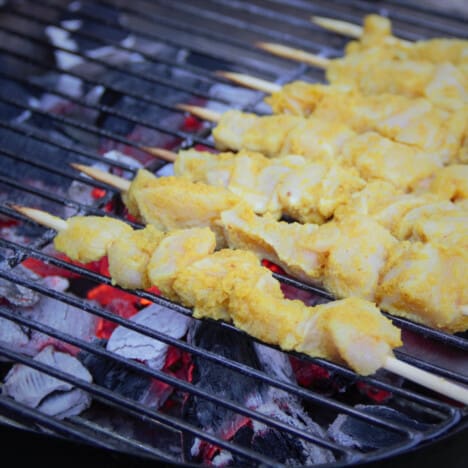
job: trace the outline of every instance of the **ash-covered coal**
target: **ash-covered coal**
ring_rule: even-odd
[[[15,364],[7,375],[3,384],[2,393],[32,408],[36,408],[45,413],[60,418],[64,418],[79,414],[91,405],[91,398],[89,394],[67,382],[63,381],[23,364]],[[48,346],[35,356],[34,360],[47,365],[90,383],[92,379],[90,374],[84,366],[74,356],[55,350],[53,346]]]
[[[406,439],[405,435],[385,428],[374,425],[370,429],[369,422],[351,416],[340,414],[329,428],[328,433],[332,439],[346,447],[358,448],[364,450],[370,450],[388,447],[402,442]],[[400,423],[406,427],[414,430],[423,432],[429,430],[429,425],[413,419],[402,413],[390,407],[382,405],[377,406],[367,405],[356,405],[355,408],[371,416],[379,417],[392,423]]]
[[[191,395],[187,399],[184,410],[186,418],[193,424],[228,441],[251,448],[282,463],[292,466],[300,466],[335,461],[333,453],[314,444],[306,442],[295,436],[225,408],[202,398]],[[199,388],[242,406],[247,407],[276,420],[325,438],[325,433],[303,409],[298,399],[284,391],[269,386],[257,379],[229,370],[225,366],[214,363],[200,357],[194,357],[193,382]],[[284,381],[294,381],[293,372],[287,357],[284,353],[253,343],[250,338],[208,322],[203,322],[196,325],[189,336],[192,343],[217,354],[257,369],[263,370],[272,376]],[[217,448],[197,439],[188,436],[183,439],[184,456],[187,461],[208,463],[218,466],[250,466],[249,462],[228,451]]]
[[[2,295],[7,302],[3,307],[12,314],[52,328],[57,332],[67,334],[88,342],[95,336],[97,321],[96,317],[79,308],[70,305],[57,299],[39,294],[19,285],[6,281],[2,281],[1,286]],[[76,353],[76,348],[66,342],[4,317],[0,317],[0,343],[12,350],[26,354],[30,356],[34,356],[47,345],[52,344],[58,349],[65,350],[71,353]],[[31,281],[36,282],[52,290],[59,291],[66,291],[70,285],[67,279],[55,276],[40,278],[33,274],[27,269],[19,266],[15,268],[16,272]]]

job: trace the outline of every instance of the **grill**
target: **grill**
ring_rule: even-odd
[[[280,466],[288,463],[288,446],[316,446],[333,455],[320,466],[340,466],[380,460],[393,460],[397,455],[423,452],[439,441],[453,440],[466,429],[466,409],[409,381],[381,372],[365,378],[329,361],[291,354],[286,357],[295,365],[297,379],[287,379],[258,362],[255,341],[228,324],[207,322],[194,325],[194,338],[177,337],[130,320],[118,303],[139,310],[148,304],[158,304],[178,316],[190,317],[192,311],[148,291],[134,291],[124,296],[111,282],[102,266],[84,267],[52,254],[49,246],[56,232],[30,223],[8,205],[12,202],[43,208],[62,217],[78,214],[124,215],[118,192],[104,184],[87,178],[71,168],[69,163],[104,164],[112,171],[130,179],[136,172],[136,162],[153,172],[164,171],[166,163],[151,156],[145,146],[163,146],[174,150],[193,147],[213,148],[211,125],[184,114],[175,106],[180,103],[203,104],[219,112],[234,108],[266,114],[262,93],[240,88],[214,74],[218,70],[238,71],[281,84],[297,79],[323,81],[323,71],[268,54],[252,45],[258,41],[278,42],[330,57],[340,56],[347,39],[310,24],[309,15],[330,16],[359,23],[365,13],[378,12],[388,15],[395,24],[395,33],[409,40],[439,36],[467,37],[465,15],[426,9],[412,2],[266,0],[253,2],[216,0],[185,2],[157,0],[73,2],[54,0],[4,2],[0,9],[0,121],[1,266],[0,273],[2,294],[10,300],[0,303],[1,326],[14,325],[29,338],[38,333],[59,350],[69,350],[93,375],[92,381],[35,358],[33,352],[13,346],[0,336],[2,382],[16,363],[40,371],[86,393],[92,402],[89,408],[64,418],[5,396],[5,383],[0,398],[0,416],[8,437],[21,441],[53,443],[54,450],[77,442],[79,457],[88,448],[128,463],[142,461],[200,465],[231,460],[237,465]],[[396,352],[398,358],[420,368],[462,384],[468,384],[468,371],[462,365],[468,349],[467,334],[450,335],[400,318],[391,318],[403,331],[406,346]],[[176,358],[172,367],[158,369],[105,348],[107,327],[113,331],[117,325],[165,343]],[[102,330],[95,339],[86,339],[17,309],[26,301],[45,301],[55,312],[66,306],[82,312]],[[315,431],[308,426],[277,417],[263,407],[238,399],[237,382],[277,395],[281,401],[294,402],[325,431]],[[203,404],[215,415],[226,414],[240,422],[234,437],[221,436],[192,417]],[[327,292],[275,272],[285,285],[320,302],[332,299]],[[68,278],[70,287],[64,290],[24,272],[22,265],[34,266],[33,270]],[[169,395],[161,406],[141,397],[142,388],[157,388]],[[242,434],[261,426],[259,442],[246,444]],[[407,343],[430,343],[435,355],[421,353]],[[215,455],[212,459],[193,457],[194,443]],[[103,158],[112,149],[130,157]],[[333,438],[328,428],[342,422]],[[54,389],[54,395],[65,393],[65,384]],[[243,349],[242,353],[226,351],[229,345]],[[209,379],[219,379],[220,385],[209,385]]]

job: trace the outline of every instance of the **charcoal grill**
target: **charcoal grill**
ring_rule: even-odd
[[[294,80],[321,81],[324,73],[312,67],[268,55],[253,45],[256,41],[278,42],[330,57],[339,56],[347,39],[314,26],[307,18],[313,14],[359,22],[365,14],[378,11],[393,19],[396,33],[409,40],[439,35],[467,38],[466,14],[427,9],[421,2],[317,0],[313,2],[273,0],[244,1],[206,0],[195,2],[157,0],[73,2],[50,0],[39,3],[26,0],[2,2],[0,9],[0,126],[1,152],[0,184],[2,225],[0,278],[35,293],[81,309],[101,320],[126,327],[159,340],[196,359],[217,364],[230,373],[232,379],[248,378],[262,386],[280,389],[300,401],[318,423],[326,427],[339,415],[358,422],[366,431],[391,434],[384,446],[360,449],[279,420],[170,373],[154,369],[106,350],[98,341],[86,341],[15,312],[3,301],[0,305],[0,317],[26,329],[38,331],[76,348],[79,355],[120,366],[126,376],[163,382],[173,387],[173,405],[156,409],[139,401],[127,392],[96,380],[90,383],[35,360],[1,342],[0,348],[2,379],[14,363],[22,363],[88,392],[97,408],[62,420],[0,394],[3,448],[9,439],[35,454],[47,451],[47,458],[71,456],[131,464],[156,463],[204,465],[184,458],[181,439],[196,438],[234,456],[243,466],[282,466],[273,449],[265,450],[223,438],[197,426],[176,409],[181,400],[197,397],[292,437],[330,450],[337,459],[327,466],[343,466],[369,462],[400,461],[416,455],[429,466],[444,449],[455,465],[462,457],[467,421],[465,408],[407,381],[394,381],[385,373],[363,379],[344,367],[322,360],[293,355],[302,366],[315,365],[329,376],[328,384],[313,386],[284,380],[236,359],[141,326],[88,299],[82,292],[101,285],[112,287],[107,275],[53,256],[48,248],[55,233],[28,222],[9,206],[10,201],[44,208],[61,216],[80,214],[109,214],[122,217],[123,209],[116,190],[79,174],[68,165],[72,162],[92,164],[105,162],[114,171],[131,179],[137,169],[126,159],[104,159],[102,153],[113,148],[129,155],[153,172],[164,170],[165,163],[149,155],[144,146],[160,144],[175,150],[200,145],[211,149],[210,125],[184,115],[176,106],[180,102],[200,103],[221,111],[232,107],[264,114],[263,93],[240,89],[212,73],[218,69],[246,73],[281,84]],[[466,360],[468,344],[467,334],[450,335],[398,318],[391,318],[409,338],[430,343],[443,354]],[[73,275],[73,291],[62,292],[21,274],[18,266],[28,261]],[[455,368],[404,347],[396,355],[415,366],[468,385],[468,371]],[[180,314],[190,315],[191,311],[148,291],[133,291],[137,304],[158,303]],[[289,286],[329,301],[328,293],[275,272],[276,277]],[[391,408],[401,416],[396,420],[363,408]],[[216,323],[220,333],[243,334],[227,324]],[[58,30],[68,32],[72,42],[50,35]],[[112,415],[121,422],[112,424],[103,415]],[[383,402],[374,396],[386,395]]]

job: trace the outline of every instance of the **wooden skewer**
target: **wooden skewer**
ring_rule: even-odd
[[[217,112],[206,108],[184,104],[179,104],[175,106],[180,110],[190,113],[203,119],[208,121],[215,122],[219,121],[221,115]]]
[[[277,84],[261,79],[249,76],[244,74],[234,72],[220,71],[216,71],[215,75],[225,78],[243,86],[256,90],[271,94],[272,93],[280,90],[281,86]]]
[[[104,171],[100,170],[84,165],[76,163],[70,163],[71,166],[77,170],[82,172],[96,180],[98,180],[111,186],[121,191],[128,191],[130,187],[131,182],[123,178],[109,173]]]
[[[387,370],[401,376],[435,392],[448,397],[463,404],[468,405],[468,389],[446,379],[435,375],[399,360],[392,356],[388,356],[383,367]],[[44,226],[60,231],[67,229],[67,221],[43,211],[19,205],[13,205],[11,207],[23,215]],[[102,171],[92,168],[87,168],[86,166],[76,165],[88,169],[92,169],[92,173],[100,174]]]
[[[330,59],[314,54],[290,47],[275,43],[263,42],[257,42],[256,45],[257,47],[270,53],[281,57],[301,62],[324,69],[326,69],[330,63]]]
[[[360,26],[346,21],[333,19],[331,18],[319,16],[311,16],[311,21],[315,24],[333,32],[357,39],[361,37],[363,33],[363,28]]]
[[[282,90],[282,86],[275,83],[269,82],[265,80],[259,79],[245,74],[230,72],[216,72],[221,76],[245,87],[249,88],[269,94]]]
[[[187,112],[192,114],[204,120],[210,121],[215,123],[220,121],[221,114],[213,110],[197,106],[181,104],[175,106]]]
[[[316,16],[312,16],[311,19],[312,22],[328,30],[351,38],[358,39],[362,37],[363,33],[363,27],[349,22],[326,17]],[[412,42],[402,39],[397,39],[402,43],[409,46]]]
[[[175,161],[177,157],[177,153],[174,152],[166,149],[154,147],[144,147],[144,150],[160,159],[162,159],[169,162],[173,162]]]

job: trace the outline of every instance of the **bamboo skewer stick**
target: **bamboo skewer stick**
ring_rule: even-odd
[[[343,35],[354,39],[358,39],[362,37],[363,33],[363,27],[349,22],[326,17],[318,16],[313,16],[309,19],[315,24],[335,33]],[[398,38],[401,44],[410,45],[411,41],[406,40]]]
[[[304,63],[324,69],[326,69],[330,63],[330,59],[314,54],[290,47],[275,43],[263,42],[256,42],[257,47],[270,53],[284,58]]]
[[[221,118],[221,114],[213,110],[197,106],[181,104],[177,106],[177,107],[202,119],[215,123],[219,122],[220,118]]]
[[[219,113],[210,109],[184,104],[179,104],[175,106],[180,110],[190,113],[208,121],[215,122],[219,121],[220,115]]]
[[[162,159],[168,162],[174,162],[177,156],[177,154],[172,151],[163,148],[151,147],[145,147],[145,151],[155,156],[160,159]]]
[[[233,72],[222,71],[218,71],[214,74],[246,87],[256,90],[271,94],[272,93],[280,90],[281,86],[275,83],[270,82],[262,79],[239,73]]]
[[[423,370],[399,360],[392,356],[388,356],[383,367],[387,370],[393,373],[401,376],[431,390],[468,406],[468,389],[446,379]],[[24,216],[46,227],[54,229],[60,232],[67,229],[67,221],[43,211],[19,205],[11,205],[12,208]],[[97,172],[102,172],[94,169],[92,169]]]

